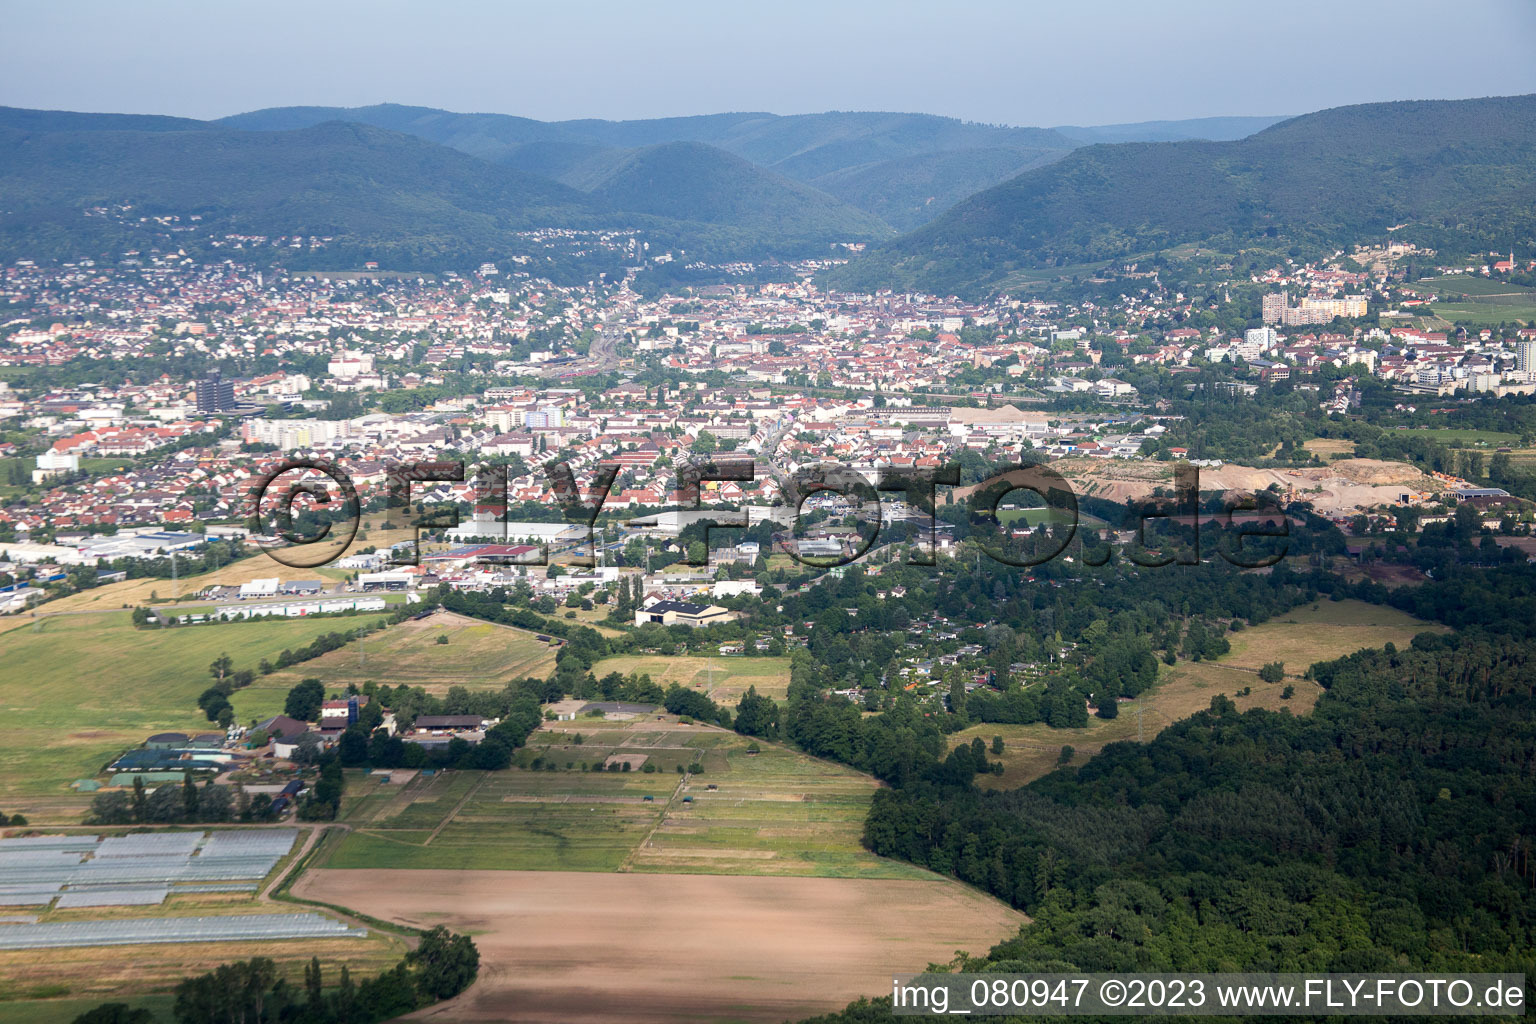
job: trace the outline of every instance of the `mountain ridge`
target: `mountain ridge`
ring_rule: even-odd
[[[198,238],[222,234],[332,236],[348,252],[376,252],[404,265],[435,266],[454,260],[478,262],[509,250],[514,232],[545,228],[648,229],[656,242],[731,258],[818,254],[837,241],[885,239],[893,232],[877,219],[810,188],[764,171],[721,151],[689,150],[694,167],[673,165],[639,185],[608,181],[608,196],[592,194],[509,165],[488,161],[414,135],[350,121],[328,121],[284,131],[247,131],[203,123],[151,122],[141,131],[136,117],[0,110],[0,185],[6,198],[0,217],[0,250],[18,255],[53,253],[101,255],[141,243],[129,220],[181,217],[152,229],[160,244],[198,224]],[[709,191],[730,202],[709,207]]]
[[[568,183],[584,180],[581,161],[598,159],[595,149],[631,150],[669,142],[697,142],[711,145],[773,172],[820,190],[903,231],[921,225],[962,199],[1023,170],[1059,158],[1084,143],[1056,129],[982,124],[931,114],[871,111],[841,111],[788,115],[749,111],[622,121],[587,119],[545,122],[514,115],[454,112],[392,103],[353,108],[297,107],[264,109],[225,117],[218,123],[241,129],[293,128],[318,118],[357,120],[419,135],[486,159],[544,172]],[[1190,138],[1193,122],[1165,121],[1108,127],[1119,130]],[[1221,122],[1227,132],[1239,118],[1203,119],[1206,124]],[[566,154],[552,165],[548,160],[557,151]],[[576,158],[576,147],[594,150]]]
[[[1019,270],[1128,258],[1192,242],[1229,251],[1247,246],[1328,248],[1379,237],[1404,224],[1396,236],[1429,245],[1465,246],[1536,237],[1536,95],[1449,101],[1408,101],[1340,107],[1287,119],[1238,141],[1095,144],[967,198],[940,217],[826,274],[827,282],[851,288],[893,287],[977,295],[1001,287]]]

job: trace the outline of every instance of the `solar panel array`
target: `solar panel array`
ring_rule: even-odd
[[[312,939],[366,936],[366,930],[351,928],[340,922],[313,913],[138,919],[16,925],[0,928],[0,950],[154,943],[194,943],[228,941],[255,941],[281,939]]]

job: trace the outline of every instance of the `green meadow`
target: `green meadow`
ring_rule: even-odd
[[[342,818],[352,829],[318,866],[341,868],[556,870],[882,878],[931,877],[917,868],[873,856],[860,845],[863,822],[877,782],[857,772],[762,741],[756,742],[724,730],[647,717],[624,722],[583,719],[547,724],[532,736],[513,769],[502,773],[450,772],[392,783],[360,772],[349,777]],[[582,770],[628,760],[633,770]],[[685,775],[676,769],[696,764],[703,772]]]
[[[207,667],[222,653],[228,653],[236,669],[255,669],[262,658],[273,658],[282,650],[302,647],[323,633],[354,628],[379,616],[366,616],[209,624],[163,629],[134,629],[127,611],[55,615],[9,622],[0,639],[0,810],[47,817],[49,799],[71,795],[68,786],[75,779],[95,775],[112,758],[156,731],[194,731],[215,728],[196,707],[196,698],[213,680]],[[266,690],[259,702],[243,701],[237,707],[242,718],[280,712],[284,694]]]

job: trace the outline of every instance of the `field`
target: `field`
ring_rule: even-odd
[[[562,606],[552,617],[570,622],[571,621],[593,629],[602,635],[610,637],[623,635],[623,631],[606,622],[613,605],[597,604],[590,610],[566,608]]]
[[[1390,641],[1404,647],[1416,633],[1444,629],[1393,609],[1355,601],[1327,602],[1300,608],[1260,625],[1227,635],[1233,650],[1217,661],[1185,662],[1163,669],[1158,686],[1141,698],[1138,726],[1138,702],[1121,703],[1117,719],[1090,718],[1089,726],[1081,729],[1052,729],[1039,722],[1027,725],[978,724],[951,736],[951,746],[979,737],[989,745],[993,736],[1002,736],[1006,747],[1002,756],[990,758],[1004,763],[1002,776],[978,776],[978,784],[988,788],[1011,789],[1053,771],[1063,745],[1074,747],[1074,763],[1081,763],[1107,743],[1153,737],[1161,729],[1208,707],[1213,696],[1223,694],[1233,699],[1239,710],[1288,708],[1298,714],[1311,709],[1322,691],[1316,684],[1301,678],[1311,663],[1343,656],[1365,647],[1379,647]],[[1273,661],[1283,661],[1287,678],[1278,683],[1265,683],[1256,676],[1258,667]],[[1295,688],[1289,702],[1280,696],[1287,685]],[[1252,687],[1249,696],[1237,696],[1238,691]]]
[[[854,771],[763,742],[759,753],[749,753],[750,741],[726,730],[649,717],[625,721],[590,719],[545,724],[519,754],[520,770],[498,773],[452,772],[414,778],[402,786],[359,774],[350,778],[341,817],[353,830],[322,853],[321,866],[335,868],[388,867],[449,869],[555,870],[921,878],[931,876],[916,868],[869,854],[859,843],[866,812],[877,782]],[[582,771],[580,766],[604,763],[630,761],[633,771]],[[683,776],[676,769],[699,763],[703,773]]]
[[[699,657],[693,656],[667,657],[659,655],[622,655],[601,660],[593,666],[593,674],[600,678],[613,671],[623,675],[648,674],[652,680],[665,688],[674,682],[703,691],[718,703],[734,706],[751,685],[759,692],[780,701],[785,700],[789,683],[789,659],[785,657]]]
[[[1430,306],[1436,316],[1453,323],[1464,323],[1479,326],[1490,326],[1518,321],[1528,324],[1536,322],[1536,292],[1528,291],[1503,295],[1482,297],[1482,301],[1471,301],[1464,303],[1435,303]]]
[[[174,943],[127,946],[0,951],[0,1022],[60,1019],[70,1021],[74,1016],[58,1016],[58,1000],[67,1000],[75,1015],[105,1000],[139,1002],[135,997],[169,992],[182,977],[203,973],[233,960],[264,956],[275,959],[292,982],[301,983],[303,964],[318,955],[333,979],[344,962],[355,975],[370,975],[392,966],[405,952],[400,940],[384,932],[371,932],[368,938],[247,942]],[[178,896],[162,908],[178,915],[211,915],[240,912],[287,913],[306,907],[243,900],[238,910],[227,901],[222,908],[212,901]],[[99,908],[49,915],[51,920],[100,920],[129,915]]]
[[[96,774],[109,759],[159,730],[189,731],[210,726],[196,707],[196,698],[212,681],[207,666],[221,653],[228,652],[236,668],[255,668],[261,659],[306,644],[322,633],[355,627],[378,617],[370,616],[215,624],[156,630],[134,630],[127,611],[62,615],[17,622],[0,637],[0,809],[26,814],[30,820],[77,820],[82,801],[66,789],[73,780]],[[269,691],[259,700],[248,700],[238,708],[244,717],[281,711],[282,696]]]
[[[1080,729],[1055,729],[1038,722],[1027,725],[977,724],[950,736],[951,747],[979,737],[989,745],[994,736],[1001,736],[1006,744],[1002,756],[989,755],[989,759],[1004,763],[1003,775],[977,776],[977,784],[983,788],[1011,790],[1055,770],[1062,746],[1074,748],[1073,764],[1081,764],[1108,743],[1137,739],[1139,734],[1149,740],[1165,727],[1208,707],[1213,696],[1223,693],[1232,698],[1240,710],[1290,707],[1298,713],[1311,709],[1322,689],[1311,682],[1293,680],[1272,684],[1262,683],[1254,673],[1228,668],[1215,662],[1181,663],[1176,668],[1164,670],[1157,688],[1143,696],[1139,722],[1136,702],[1121,703],[1118,718],[1106,720],[1091,716],[1087,726]],[[1287,684],[1296,687],[1292,700],[1284,702],[1279,695]],[[1251,696],[1235,697],[1236,691],[1252,686]]]
[[[1000,523],[1008,526],[1022,520],[1026,526],[1034,527],[1045,523],[1054,524],[1065,524],[1070,522],[1070,517],[1053,509],[1044,507],[1030,508],[1004,508],[997,509],[996,516]],[[1101,528],[1108,525],[1101,519],[1079,510],[1077,514],[1078,525],[1087,528]]]
[[[1355,442],[1343,439],[1313,438],[1303,443],[1304,449],[1325,461],[1336,458],[1346,458],[1353,457],[1355,450]]]
[[[256,683],[234,695],[232,701],[242,722],[252,716],[247,709],[281,705],[287,691],[305,677],[322,678],[328,690],[343,690],[350,682],[360,687],[369,680],[396,685],[407,683],[440,694],[455,684],[477,689],[499,687],[513,678],[548,676],[554,669],[554,649],[525,631],[440,611],[426,619],[406,621],[320,657],[258,679]]]
[[[1444,297],[1465,297],[1465,301],[1436,302],[1429,307],[1438,318],[1448,322],[1463,322],[1481,325],[1494,325],[1519,320],[1529,323],[1536,321],[1536,292],[1505,280],[1466,275],[1453,275],[1445,277],[1426,279],[1414,284],[1425,293],[1432,290]]]
[[[920,972],[929,962],[949,962],[957,948],[979,953],[1014,932],[1027,919],[996,901],[952,881],[618,875],[560,872],[421,872],[320,870],[307,874],[295,892],[337,902],[371,915],[425,927],[441,923],[473,935],[482,955],[481,980],[454,1002],[418,1013],[422,1020],[653,1024],[687,1021],[779,1021],[837,1009],[853,999],[884,990],[892,972]]]
[[[1279,661],[1285,663],[1287,676],[1299,677],[1314,662],[1341,657],[1367,647],[1380,647],[1389,642],[1404,648],[1420,631],[1445,632],[1445,627],[1421,620],[1393,608],[1349,600],[1336,602],[1324,601],[1287,612],[1259,626],[1228,635],[1232,650],[1217,663],[1224,667],[1256,670],[1265,663]]]
[[[1454,447],[1496,447],[1517,445],[1520,440],[1520,435],[1508,432],[1459,428],[1413,428],[1412,432],[1417,435],[1422,435]]]

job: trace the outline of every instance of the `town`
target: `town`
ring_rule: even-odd
[[[1404,1],[1292,13],[991,4],[882,8],[540,9],[467,2],[426,9],[178,10],[87,3],[17,9],[0,134],[0,1020],[40,1024],[383,1024],[387,1021],[884,1024],[916,1009],[1036,1016],[1068,982],[1366,977],[1461,983],[1509,1002],[1474,1009],[1512,1021],[1536,974],[1536,114],[1528,11],[1476,0],[1451,12]],[[1421,52],[1429,24],[1436,50],[1461,59],[1430,88],[1379,55]]]

